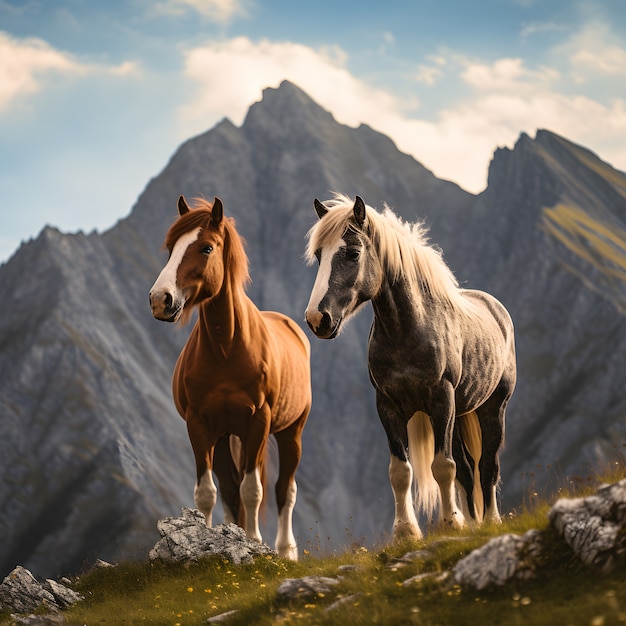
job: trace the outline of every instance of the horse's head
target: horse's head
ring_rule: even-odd
[[[217,294],[223,285],[225,272],[224,256],[225,238],[225,221],[223,217],[223,206],[220,198],[215,198],[212,207],[203,200],[205,207],[190,210],[183,196],[179,197],[178,204],[179,217],[167,233],[165,244],[169,252],[169,259],[150,291],[150,303],[154,317],[163,321],[176,322],[196,304]]]
[[[307,256],[310,263],[316,258],[320,266],[305,315],[307,323],[316,336],[328,339],[336,337],[340,331],[342,324],[358,311],[361,306],[376,295],[382,283],[382,268],[369,236],[368,218],[365,203],[357,195],[354,205],[341,195],[326,206],[316,199],[314,204],[319,220],[309,233]]]

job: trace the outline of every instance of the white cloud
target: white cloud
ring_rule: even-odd
[[[431,86],[444,76],[444,71],[447,64],[446,58],[442,56],[436,56],[432,55],[429,57],[430,65],[419,64],[414,75],[415,80],[420,83]]]
[[[562,45],[558,47],[557,51],[567,57],[571,66],[571,70],[574,80],[581,83],[596,79],[598,75],[607,76],[626,76],[626,50],[612,33],[608,25],[598,22],[594,22],[586,25],[583,30],[572,37]]]
[[[219,22],[226,22],[238,15],[245,15],[246,13],[243,3],[239,0],[167,0],[157,4],[155,8],[162,13],[177,15],[184,14],[189,10],[193,10],[208,19]]]
[[[469,191],[480,192],[486,184],[488,164],[496,147],[505,145],[510,147],[522,131],[533,135],[537,128],[546,128],[599,152],[602,157],[624,169],[626,165],[626,108],[625,100],[616,98],[607,106],[586,95],[570,95],[558,90],[564,78],[553,68],[530,69],[519,59],[500,59],[491,64],[471,62],[457,55],[447,61],[441,57],[429,67],[446,69],[448,81],[455,70],[459,86],[471,87],[471,94],[451,100],[427,120],[407,116],[411,103],[383,90],[373,88],[349,74],[346,54],[340,50],[319,50],[289,42],[275,43],[264,40],[256,44],[243,36],[235,39],[188,50],[185,61],[185,75],[197,83],[199,93],[181,109],[181,138],[201,132],[226,115],[237,124],[241,123],[249,105],[260,98],[262,88],[277,85],[285,78],[298,85],[340,122],[353,126],[363,122],[390,136],[401,150],[410,154],[440,177],[456,181]]]
[[[68,55],[56,50],[40,39],[33,38],[18,40],[3,32],[0,32],[0,110],[7,107],[13,100],[21,95],[38,92],[40,85],[39,79],[44,74],[51,72],[70,74],[80,74],[84,69]]]
[[[462,75],[463,80],[468,84],[481,91],[500,92],[520,92],[520,90],[526,93],[535,92],[539,89],[544,89],[559,78],[559,72],[551,68],[541,68],[535,71],[530,70],[525,67],[522,59],[516,58],[502,58],[490,65],[481,63],[467,63]]]
[[[44,41],[36,38],[17,39],[0,30],[0,111],[7,108],[20,97],[39,92],[46,77],[53,75],[83,76],[94,73],[102,73],[119,76],[137,74],[139,67],[133,62],[124,62],[117,66],[105,66],[78,62],[71,54],[57,50]]]
[[[336,47],[317,50],[300,44],[286,42],[275,43],[265,40],[256,43],[245,37],[237,38],[189,50],[185,56],[185,74],[199,85],[200,93],[181,110],[181,137],[202,131],[222,117],[227,116],[236,124],[240,124],[250,104],[260,98],[262,89],[269,86],[277,86],[284,78],[296,84],[344,123],[354,125],[377,116],[375,111],[391,111],[398,105],[396,99],[384,91],[373,89],[350,74],[346,68],[346,53]]]

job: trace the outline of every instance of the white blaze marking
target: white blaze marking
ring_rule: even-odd
[[[332,271],[332,261],[335,255],[342,245],[346,244],[340,237],[335,243],[324,248],[321,256],[320,265],[314,285],[306,311],[306,319],[317,328],[321,320],[322,315],[319,311],[319,304],[328,291],[330,279]]]
[[[176,242],[173,248],[172,253],[167,263],[156,280],[150,292],[155,292],[170,293],[178,299],[183,296],[177,286],[177,271],[189,246],[199,238],[200,227],[181,236]]]

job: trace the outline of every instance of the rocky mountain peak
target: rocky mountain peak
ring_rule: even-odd
[[[406,220],[424,219],[462,285],[491,291],[511,310],[517,333],[519,384],[510,406],[502,464],[504,509],[521,504],[538,465],[556,467],[562,476],[584,473],[586,467],[619,458],[626,436],[622,373],[626,368],[626,319],[615,304],[621,288],[626,224],[626,177],[584,150],[544,130],[534,140],[523,134],[512,150],[497,150],[490,168],[488,189],[477,197],[439,179],[385,137],[368,127],[350,128],[340,124],[297,87],[285,81],[276,89],[267,89],[239,128],[227,120],[184,143],[144,190],[129,215],[104,234],[66,235],[50,227],[0,268],[0,297],[13,305],[0,318],[0,477],[0,576],[23,564],[41,577],[75,572],[98,557],[111,561],[144,554],[155,541],[155,521],[193,504],[194,465],[185,427],[172,404],[170,382],[175,361],[190,329],[157,323],[149,312],[147,293],[167,258],[160,245],[176,213],[177,196],[220,196],[247,242],[253,280],[249,294],[259,307],[285,312],[301,323],[316,271],[303,263],[304,237],[314,220],[313,198],[326,199],[333,190],[359,195],[379,210],[385,201]],[[388,451],[367,373],[366,348],[371,313],[356,316],[337,340],[325,342],[312,337],[313,410],[306,428],[294,522],[301,545],[340,546],[354,538],[370,543],[385,537],[393,517],[393,502],[388,480]],[[541,479],[543,486],[556,483],[553,471]],[[275,530],[270,525],[262,534],[271,538]]]

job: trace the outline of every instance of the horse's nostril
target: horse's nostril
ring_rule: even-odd
[[[167,292],[164,295],[164,302],[166,307],[169,308],[171,307],[173,303],[173,299],[171,294]]]
[[[320,322],[320,327],[326,328],[330,328],[331,324],[331,319],[329,313],[323,311],[322,315],[321,324]]]

